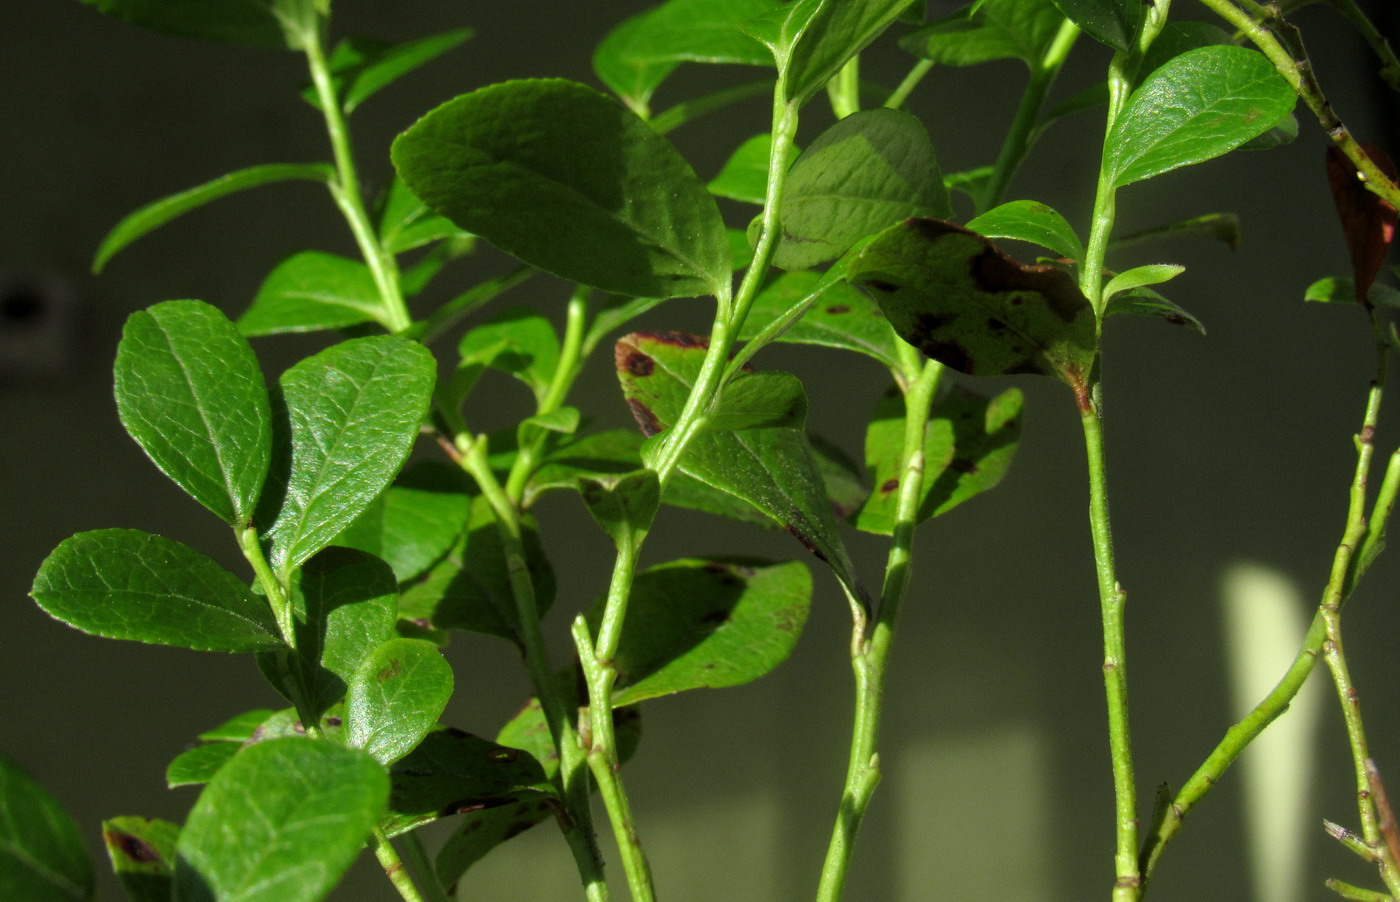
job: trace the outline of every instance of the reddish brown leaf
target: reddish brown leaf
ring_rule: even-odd
[[[1367,189],[1354,166],[1334,144],[1327,147],[1327,175],[1336,206],[1341,219],[1352,266],[1356,297],[1363,305],[1368,304],[1366,297],[1384,262],[1394,235],[1397,217],[1395,208]],[[1395,168],[1387,154],[1375,145],[1363,142],[1362,147],[1381,170],[1394,180]]]

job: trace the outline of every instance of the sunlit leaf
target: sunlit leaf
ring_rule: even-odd
[[[1057,255],[1076,261],[1082,260],[1084,253],[1082,243],[1072,227],[1060,213],[1047,205],[1029,200],[1007,202],[968,221],[966,228],[990,239],[1014,239],[1029,242],[1054,251]]]
[[[161,819],[126,816],[102,821],[102,836],[113,870],[130,902],[169,902],[172,893],[176,845],[180,829],[179,825]]]
[[[329,253],[306,251],[294,255],[281,262],[265,279],[251,305],[238,319],[239,330],[245,335],[252,336],[334,329],[376,321],[390,329],[391,323],[372,274],[364,263]]]
[[[844,349],[868,355],[888,367],[897,368],[899,364],[896,348],[897,338],[877,304],[864,294],[839,281],[825,281],[820,273],[809,271],[796,271],[782,274],[759,292],[739,336],[745,340],[753,339],[763,328],[795,306],[805,302],[820,288],[822,292],[801,317],[774,340]]]
[[[400,583],[416,578],[444,555],[461,533],[470,509],[467,482],[460,468],[436,461],[422,461],[408,466],[383,493],[349,526],[333,540],[333,544],[361,550],[387,561]]]
[[[411,752],[432,729],[451,695],[453,687],[453,671],[435,646],[422,640],[395,638],[383,643],[369,653],[349,682],[345,710],[345,741],[348,746],[365,749],[380,764],[390,764]]]

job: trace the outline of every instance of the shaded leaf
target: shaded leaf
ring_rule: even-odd
[[[304,251],[296,254],[279,263],[265,279],[251,305],[237,320],[238,328],[246,336],[256,336],[343,328],[363,323],[378,322],[388,330],[390,323],[372,274],[364,263],[336,255],[317,251]]]
[[[200,0],[196,4],[179,0],[83,0],[101,11],[136,25],[173,35],[223,41],[268,48],[295,47],[299,44],[290,29],[284,27],[273,6],[266,0]]]
[[[1209,46],[1235,44],[1229,33],[1208,22],[1188,20],[1177,20],[1168,22],[1153,40],[1144,55],[1138,71],[1147,76],[1174,58],[1192,50]]]
[[[260,365],[248,344],[219,310],[199,300],[169,301],[132,314],[125,324],[114,369],[115,391],[119,414],[125,428],[166,475],[222,520],[238,528],[247,523],[254,510],[268,471],[271,452],[271,411]]]
[[[1106,140],[1103,167],[1115,186],[1121,186],[1222,155],[1269,129],[1291,112],[1297,97],[1266,57],[1256,51],[1236,46],[1207,46],[1174,58],[1149,75],[1131,96]]]
[[[689,165],[671,144],[625,107],[583,85],[562,79],[510,81],[460,96],[426,115],[393,143],[393,159],[400,176],[421,199],[454,222],[527,263],[567,279],[621,294],[652,297],[679,297],[729,294],[730,266],[727,237],[717,206]]]
[[[1116,50],[1133,50],[1144,21],[1144,4],[1139,0],[1054,0],[1056,6],[1088,35]]]
[[[771,134],[761,134],[748,139],[735,150],[716,177],[705,186],[714,195],[753,204],[764,204],[768,177],[768,168],[771,155]],[[797,152],[794,146],[793,155]]]
[[[1072,227],[1060,213],[1047,205],[1029,200],[1007,202],[968,221],[965,228],[989,238],[1012,239],[1029,242],[1048,249],[1060,256],[1077,262],[1084,258],[1083,245]]]
[[[944,186],[950,191],[959,191],[976,201],[983,192],[993,173],[993,167],[985,166],[961,172],[951,173],[944,175]]]
[[[626,616],[634,628],[625,627],[613,664],[619,674],[612,701],[617,707],[690,689],[742,685],[770,672],[790,655],[805,622],[811,599],[811,576],[803,563],[684,559],[653,567],[636,576]],[[595,631],[602,618],[601,602],[589,616]]]
[[[394,254],[400,254],[439,240],[468,237],[468,233],[464,232],[444,217],[434,214],[395,174],[384,197],[379,215],[378,232],[385,251]]]
[[[1021,392],[1013,387],[989,399],[954,383],[935,403],[925,433],[925,469],[915,523],[943,514],[970,498],[997,486],[1009,467],[1019,441],[1023,401]],[[905,425],[904,397],[893,389],[882,398],[866,431],[865,452],[874,488],[852,523],[860,530],[890,536],[895,529]]]
[[[1342,277],[1326,277],[1311,284],[1305,291],[1304,300],[1311,302],[1355,302],[1355,287],[1351,279]],[[1368,294],[1368,301],[1375,306],[1393,309],[1400,309],[1400,291],[1384,283],[1374,281]]]
[[[94,877],[77,824],[49,792],[7,757],[0,756],[0,898],[19,902],[80,901],[92,899],[94,890]]]
[[[969,66],[1006,58],[1020,59],[1037,69],[1064,17],[1050,0],[987,0],[972,9],[963,10],[901,37],[900,45],[913,54],[943,65]]]
[[[922,124],[908,113],[880,108],[853,113],[824,131],[793,164],[782,193],[780,241],[773,259],[775,265],[788,270],[802,269],[836,258],[861,239],[910,216],[945,217],[952,213],[932,144]]]
[[[458,467],[435,461],[420,461],[405,468],[390,486],[349,526],[333,540],[333,544],[366,552],[382,559],[390,565],[398,582],[405,582],[422,574],[448,551],[462,531],[470,510],[467,479]]]
[[[1221,241],[1231,250],[1238,250],[1241,239],[1240,221],[1237,215],[1230,213],[1212,213],[1164,224],[1113,238],[1110,242],[1110,248],[1117,248],[1130,243],[1161,237],[1204,237]]]
[[[891,368],[899,368],[895,335],[877,304],[861,292],[840,281],[833,281],[813,271],[796,271],[781,274],[758,293],[740,334],[742,340],[752,340],[769,324],[799,305],[811,302],[801,317],[777,337],[775,341],[839,348],[864,354]]]
[[[362,751],[304,737],[284,737],[251,745],[222,768],[200,795],[178,839],[174,898],[186,902],[238,899],[242,902],[311,902],[327,894],[359,852],[385,807],[389,779],[380,765]]]
[[[1078,392],[1085,390],[1096,351],[1095,314],[1068,273],[1051,266],[1026,266],[1010,258],[984,238],[953,224],[934,220],[911,220],[886,230],[851,262],[848,271],[851,281],[869,290],[876,298],[898,334],[926,354],[958,371],[977,376],[1035,372],[1060,378]]]
[[[124,816],[102,821],[102,836],[113,870],[130,902],[169,902],[172,896],[175,849],[180,829],[179,825],[155,818]]]
[[[1326,157],[1328,182],[1342,225],[1351,262],[1355,300],[1364,304],[1371,287],[1384,263],[1395,234],[1397,214],[1395,208],[1367,189],[1355,167],[1335,145],[1329,144]],[[1373,144],[1363,143],[1361,147],[1383,172],[1394,181],[1395,168],[1383,150]]]
[[[1173,302],[1148,287],[1139,287],[1117,294],[1110,299],[1105,309],[1105,317],[1118,314],[1128,314],[1161,318],[1172,324],[1185,326],[1203,335],[1206,334],[1206,329],[1199,319]]]
[[[270,709],[254,709],[240,714],[217,726],[199,734],[197,738],[204,741],[224,741],[243,742],[249,739],[257,728],[274,712]]]
[[[540,400],[546,393],[558,364],[560,345],[553,326],[548,319],[526,308],[516,308],[499,313],[487,323],[472,329],[463,335],[458,347],[464,366],[476,363],[509,373],[527,384]]]
[[[92,271],[100,272],[113,255],[140,237],[183,214],[224,196],[246,189],[279,181],[308,180],[330,184],[334,177],[334,167],[321,163],[302,164],[266,164],[235,171],[190,189],[168,196],[144,206],[123,218],[104,238],[95,256]],[[207,14],[206,7],[190,8],[190,16],[199,17]],[[154,0],[161,5],[174,7],[178,4]],[[137,3],[142,0],[115,0],[119,2]],[[254,5],[252,0],[247,0],[247,5]]]
[[[795,29],[790,40],[784,39],[787,49],[785,63],[780,65],[786,76],[784,83],[788,102],[801,106],[830,81],[851,57],[859,53],[886,29],[908,5],[908,0],[822,0],[814,5],[788,4],[793,9],[785,27]]]
[[[862,477],[861,468],[840,448],[818,435],[809,433],[808,438],[816,467],[825,487],[835,516],[844,521],[864,504],[870,492]]]
[[[93,635],[210,651],[245,652],[276,646],[281,642],[265,601],[252,595],[244,583],[210,559],[177,542],[137,530],[109,529],[76,534],[60,544],[42,564],[30,593],[41,608],[60,621]]]
[[[358,47],[349,43],[341,45],[351,48],[344,54],[354,61],[348,65],[342,65],[335,73],[343,87],[338,91],[345,112],[350,113],[368,98],[393,82],[462,44],[473,35],[472,29],[463,28],[399,44],[361,43]],[[334,69],[336,60],[333,53],[331,62]]]
[[[365,749],[377,762],[388,765],[410,753],[433,727],[451,695],[453,686],[453,671],[434,645],[418,639],[394,638],[385,642],[370,652],[349,682],[346,698],[345,737],[348,746]]]
[[[298,363],[282,375],[281,385],[290,423],[290,473],[276,518],[266,535],[272,544],[272,565],[283,573],[288,573],[330,542],[363,512],[396,475],[407,456],[430,402],[436,367],[431,354],[422,346],[392,336],[347,340]]]
[[[579,479],[579,493],[590,514],[620,549],[629,546],[647,534],[660,503],[660,488],[655,471],[642,469],[617,477],[593,478],[583,477]]]

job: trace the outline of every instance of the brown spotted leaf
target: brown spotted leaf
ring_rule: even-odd
[[[1079,392],[1084,390],[1095,358],[1095,317],[1091,306],[1068,273],[1050,265],[1026,265],[1014,260],[984,238],[957,225],[940,220],[911,219],[883,231],[848,267],[849,280],[872,293],[898,334],[926,354],[952,368],[974,376],[1034,373],[1056,377]]]
[[[1337,210],[1341,220],[1351,261],[1356,301],[1364,305],[1369,291],[1385,260],[1395,232],[1398,211],[1366,188],[1353,165],[1335,145],[1328,145],[1326,161],[1327,176]],[[1395,179],[1395,169],[1388,156],[1380,147],[1367,143],[1362,145],[1366,152],[1387,175]]]
[[[173,889],[172,878],[176,844],[180,828],[177,824],[154,818],[123,816],[102,821],[102,838],[110,859],[113,870],[130,902],[169,902]]]

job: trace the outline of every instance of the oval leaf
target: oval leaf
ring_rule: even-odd
[[[850,263],[849,279],[872,293],[900,336],[931,357],[959,371],[978,376],[1036,372],[1057,377],[1079,392],[1085,390],[1096,349],[1095,313],[1069,274],[1052,266],[1027,266],[1013,260],[984,238],[954,224],[933,220],[910,220],[885,231]]]
[[[244,652],[277,646],[280,641],[265,602],[250,593],[245,584],[213,561],[177,542],[137,530],[109,529],[77,534],[61,543],[42,564],[30,593],[40,607],[57,619],[88,634],[210,651]]]
[[[378,321],[387,328],[391,328],[373,277],[366,264],[336,255],[313,250],[293,255],[277,265],[264,281],[250,307],[238,319],[238,327],[244,335],[255,336],[342,328],[363,323]]]
[[[1167,171],[1220,156],[1268,130],[1292,111],[1297,97],[1266,57],[1256,51],[1231,45],[1203,47],[1177,56],[1150,74],[1132,94],[1105,142],[1104,171],[1116,187],[1149,178]]]
[[[784,30],[792,29],[792,37],[782,36],[786,45],[784,72],[786,95],[789,102],[801,106],[832,79],[851,57],[859,53],[886,29],[909,5],[908,0],[822,0],[810,4],[793,3]]]
[[[361,751],[306,737],[286,737],[260,742],[245,749],[220,770],[201,794],[178,838],[175,880],[175,902],[207,902],[236,899],[240,902],[312,902],[325,896],[356,857],[385,808],[389,785],[388,776],[380,765]]]
[[[119,416],[126,429],[165,474],[221,519],[239,528],[252,516],[268,470],[271,448],[271,411],[261,369],[249,345],[221,312],[199,300],[164,302],[129,316],[117,352],[114,376]]]
[[[1072,227],[1059,212],[1042,203],[1026,200],[1019,200],[1000,205],[974,218],[966,224],[966,228],[988,238],[1020,240],[1036,244],[1072,261],[1082,261],[1084,253],[1082,243]]]
[[[1113,276],[1103,289],[1104,299],[1111,299],[1115,294],[1169,281],[1186,270],[1184,266],[1170,264],[1151,264],[1132,268]]]
[[[0,756],[0,897],[9,900],[56,900],[82,902],[93,897],[94,877],[77,824],[48,791],[5,756]]]
[[[717,206],[691,168],[668,141],[616,101],[580,84],[561,79],[510,81],[458,97],[426,115],[393,143],[393,160],[400,175],[417,196],[457,224],[529,264],[574,281],[622,294],[652,297],[728,295],[731,272],[727,237]]]
[[[347,745],[363,749],[381,764],[390,764],[411,752],[433,727],[451,695],[453,686],[452,670],[435,646],[423,640],[395,638],[381,644],[368,655],[350,681],[346,698],[345,740]]]
[[[1093,38],[1117,50],[1133,50],[1144,21],[1144,5],[1141,0],[1054,0],[1055,4],[1065,16]]]
[[[859,240],[910,216],[943,218],[952,214],[934,149],[922,124],[908,113],[882,108],[852,113],[822,133],[794,163],[786,181],[781,206],[781,236],[773,264],[788,270],[803,269],[838,257]]]
[[[473,35],[472,29],[462,28],[404,43],[380,48],[377,52],[361,55],[351,73],[344,73],[342,77],[349,83],[340,94],[345,112],[349,113],[370,97],[395,81],[460,45]]]
[[[176,856],[175,851],[180,828],[177,824],[158,819],[126,816],[102,821],[102,837],[114,871],[130,902],[169,902],[173,889],[173,875]]]
[[[397,338],[384,336],[345,341],[297,364],[282,375],[281,386],[289,418],[290,472],[277,516],[266,536],[272,541],[272,564],[283,573],[288,573],[326,545],[365,510],[393,479],[408,455],[430,401],[435,375],[435,361],[423,346]]]

